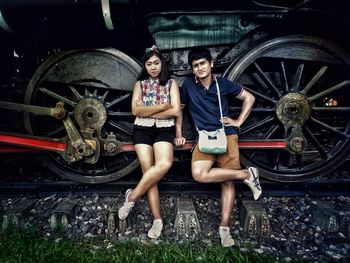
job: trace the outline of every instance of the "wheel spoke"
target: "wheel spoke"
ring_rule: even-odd
[[[304,64],[300,64],[297,69],[294,79],[293,83],[292,88],[293,91],[298,89],[300,85],[302,74],[303,74]]]
[[[306,135],[311,142],[318,151],[320,154],[322,159],[327,160],[328,158],[328,156],[326,152],[321,144],[317,139],[312,133],[309,129],[310,128],[306,127],[304,129]]]
[[[346,80],[328,89],[313,96],[308,98],[309,101],[312,102],[319,98],[324,96],[330,93],[340,89],[350,84],[350,80]]]
[[[348,135],[338,130],[337,129],[330,126],[325,123],[322,122],[312,117],[309,119],[316,124],[330,132],[335,135],[342,139],[348,139]]]
[[[84,97],[76,90],[77,89],[72,86],[70,84],[69,87],[72,92],[75,96],[78,101],[82,99]]]
[[[274,133],[278,128],[278,125],[274,124],[276,125],[272,125],[266,134],[264,135],[264,139],[269,139]]]
[[[47,89],[43,87],[39,88],[39,90],[45,94],[58,100],[58,101],[62,101],[74,107],[76,104],[76,103],[58,94]]]
[[[296,163],[298,170],[302,170],[303,166],[302,156],[301,154],[297,154],[295,155],[296,161]]]
[[[276,100],[275,100],[264,95],[258,92],[247,87],[245,87],[243,88],[247,90],[251,93],[257,97],[258,97],[266,101],[270,102],[274,104],[276,103]]]
[[[117,123],[113,121],[108,121],[108,124],[115,128],[116,128],[121,131],[131,136],[132,136],[133,132],[132,130]]]
[[[280,62],[282,70],[283,81],[285,89],[286,94],[287,93],[289,92],[289,88],[287,79],[285,66],[283,61]]]
[[[252,124],[246,127],[240,131],[240,135],[242,135],[251,131],[258,128],[271,122],[276,118],[272,117],[266,117],[266,118]]]
[[[98,90],[96,88],[93,93],[94,98],[95,97],[99,97],[97,95]]]
[[[107,102],[106,105],[107,103],[107,108],[109,108],[118,103],[126,99],[132,95],[133,94],[130,93],[126,94],[121,97],[116,99],[111,102]]]
[[[63,131],[65,131],[65,128],[62,124],[62,126],[55,130],[54,130],[49,133],[45,134],[45,136],[50,138],[51,137],[55,136],[59,134]]]
[[[276,169],[278,168],[278,166],[280,159],[280,154],[282,153],[278,152],[276,158],[274,162],[273,168]]]
[[[308,93],[308,92],[313,86],[321,77],[324,74],[328,67],[326,66],[325,66],[321,68],[317,73],[310,81],[305,87],[302,91],[301,89],[301,93],[305,94],[304,95]]]
[[[281,94],[270,78],[266,75],[260,67],[257,62],[253,62],[254,65],[257,70],[258,74],[262,79],[267,86],[273,89],[276,93],[279,99],[280,96],[281,98]]]
[[[342,112],[346,112],[350,111],[350,107],[338,107],[329,106],[325,107],[312,107],[313,112],[314,111],[333,112],[337,112],[341,113]]]
[[[252,160],[256,153],[256,151],[252,152],[249,156],[249,159]]]
[[[109,111],[108,114],[110,116],[115,116],[119,117],[126,116],[132,116],[134,115],[130,112],[117,112]]]
[[[250,111],[253,112],[258,112],[273,113],[275,111],[274,108],[254,108]],[[241,107],[229,107],[229,111],[234,112],[239,112],[241,111]]]
[[[108,89],[103,95],[98,98],[102,101],[106,101],[105,100],[107,97],[110,91]]]
[[[252,112],[255,112],[264,113],[262,112],[267,113],[272,113],[276,110],[273,108],[254,108],[253,107]]]

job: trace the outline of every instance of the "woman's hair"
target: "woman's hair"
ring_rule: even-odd
[[[188,62],[192,69],[192,62],[195,60],[203,59],[204,58],[208,60],[210,62],[212,62],[212,57],[209,49],[203,47],[199,47],[192,49],[188,54]]]
[[[145,64],[153,55],[157,56],[160,59],[161,63],[161,70],[159,76],[159,81],[160,85],[164,86],[170,78],[166,64],[166,63],[163,57],[156,46],[152,46],[151,48],[146,48],[146,52],[142,58],[142,69],[140,74],[138,78],[138,80],[144,80],[149,78],[149,75],[146,69]]]

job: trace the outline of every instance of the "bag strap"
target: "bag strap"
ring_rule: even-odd
[[[222,107],[221,103],[221,99],[219,86],[218,81],[215,75],[214,78],[216,83],[217,93],[219,105],[220,113],[221,121],[223,118]],[[222,128],[225,128],[224,124],[222,122]],[[198,125],[194,125],[196,126],[196,130],[199,131],[199,130],[197,126]]]
[[[216,84],[217,92],[218,99],[220,112],[221,122],[223,118],[222,107],[221,102],[221,98],[219,86],[218,81],[215,75],[215,80]],[[222,122],[222,126],[224,129],[224,125]]]

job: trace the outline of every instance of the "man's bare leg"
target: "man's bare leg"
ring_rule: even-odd
[[[221,199],[222,217],[221,221],[220,226],[229,226],[230,221],[233,209],[235,198],[235,190],[234,183],[231,181],[227,182],[225,182],[221,183]]]
[[[221,199],[222,213],[222,217],[219,229],[219,232],[221,240],[221,244],[225,247],[230,247],[234,245],[234,241],[230,233],[230,228],[229,226],[233,208],[235,199],[235,190],[234,183],[231,181],[227,181],[229,182],[225,182],[221,183]]]
[[[245,180],[250,178],[250,174],[247,169],[241,170],[237,170],[222,168],[212,168],[213,161],[209,160],[199,160],[201,161],[196,161],[192,163],[192,175],[195,180],[202,183],[220,183],[235,180]]]

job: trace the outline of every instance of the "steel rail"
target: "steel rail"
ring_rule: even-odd
[[[137,184],[138,180],[129,180],[127,181],[116,181],[111,183],[91,185],[78,183],[71,181],[26,182],[12,182],[0,181],[0,196],[28,196],[32,195],[41,196],[54,195],[81,194],[91,195],[96,193],[102,196],[116,196],[119,192],[123,192],[128,188],[133,187]],[[261,180],[261,184],[263,189],[263,197],[276,196],[342,196],[350,196],[350,180],[346,179],[336,179],[334,180],[322,179],[300,182],[284,183]],[[162,181],[158,184],[161,195],[172,196],[189,196],[193,195],[198,196],[216,196],[220,194],[220,184],[202,184],[192,181]],[[241,182],[236,182],[236,189],[237,195],[249,198],[251,197],[251,191]]]

